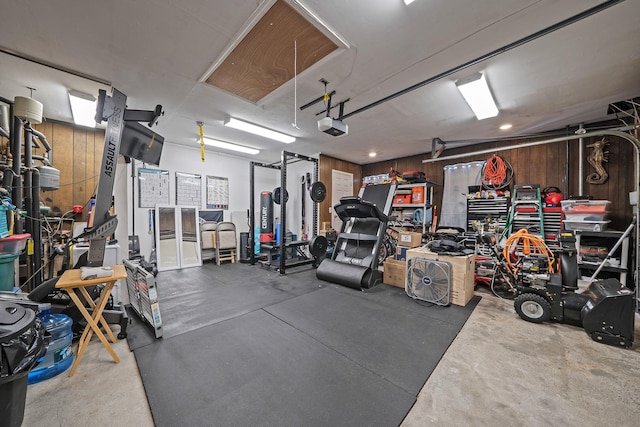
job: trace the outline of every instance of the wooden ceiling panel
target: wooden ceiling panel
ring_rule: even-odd
[[[205,82],[255,103],[294,77],[294,41],[297,46],[297,73],[304,71],[339,47],[283,0],[278,0],[274,4],[221,64],[207,79]]]

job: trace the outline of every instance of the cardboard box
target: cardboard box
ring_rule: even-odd
[[[422,245],[422,234],[414,232],[400,232],[398,238],[398,245],[407,247],[412,248],[418,247]]]
[[[391,257],[384,262],[383,267],[384,267],[383,280],[384,283],[404,289],[405,288],[406,272],[406,262],[396,260]]]
[[[407,261],[413,258],[423,258],[449,262],[452,266],[452,280],[450,292],[450,300],[453,305],[465,306],[474,295],[475,279],[474,281],[475,255],[459,256],[453,256],[443,255],[432,252],[427,247],[419,247],[407,251]]]
[[[396,249],[395,259],[399,261],[406,261],[406,254],[407,252],[410,248],[403,246],[398,246]]]

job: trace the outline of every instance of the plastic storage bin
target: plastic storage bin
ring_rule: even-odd
[[[575,222],[589,221],[602,222],[607,219],[608,212],[600,213],[590,212],[586,212],[564,211],[564,221]]]
[[[0,254],[12,254],[21,253],[25,249],[27,241],[31,236],[30,234],[27,233],[23,234],[16,234],[0,239]]]
[[[18,253],[14,254],[0,254],[0,291],[7,291],[12,292],[15,285],[15,260],[21,255]]]
[[[44,356],[36,368],[29,372],[28,377],[28,384],[33,384],[53,377],[67,370],[73,364],[74,356],[72,348],[72,342],[73,336],[72,327],[73,321],[69,316],[62,314],[51,314],[50,309],[50,304],[42,304],[38,316],[45,328],[46,332],[50,334],[50,341],[46,347]]]
[[[562,200],[561,203],[562,210],[565,214],[569,213],[573,213],[577,214],[581,213],[606,214],[608,210],[607,208],[611,201],[605,200]]]
[[[589,231],[598,232],[606,230],[610,221],[568,221],[563,221],[563,226],[565,230],[582,231]]]

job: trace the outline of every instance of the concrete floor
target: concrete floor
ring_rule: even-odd
[[[512,302],[500,300],[480,290],[483,298],[423,388],[416,403],[402,424],[407,427],[432,425],[437,426],[529,426],[552,425],[577,426],[640,426],[640,319],[636,316],[636,337],[633,349],[623,349],[596,343],[580,328],[557,324],[537,325],[520,320],[515,313]],[[114,347],[122,362],[115,364],[104,347],[97,341],[91,343],[75,375],[69,379],[66,373],[28,387],[23,426],[116,426],[135,425],[141,427],[154,425],[133,353],[129,351],[126,340],[121,340]]]

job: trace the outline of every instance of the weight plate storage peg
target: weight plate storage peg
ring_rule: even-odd
[[[282,198],[282,192],[281,187],[278,187],[273,190],[273,199],[276,204],[280,205]],[[288,202],[289,198],[288,192],[289,191],[285,190],[284,195],[284,203]]]
[[[328,245],[328,240],[323,236],[316,236],[311,239],[309,246],[309,250],[312,255],[317,258],[323,256],[326,252]]]
[[[327,189],[326,191],[326,187],[323,182],[318,181],[316,182],[315,182],[311,185],[310,194],[311,199],[315,202],[318,203],[323,202],[326,197]]]

